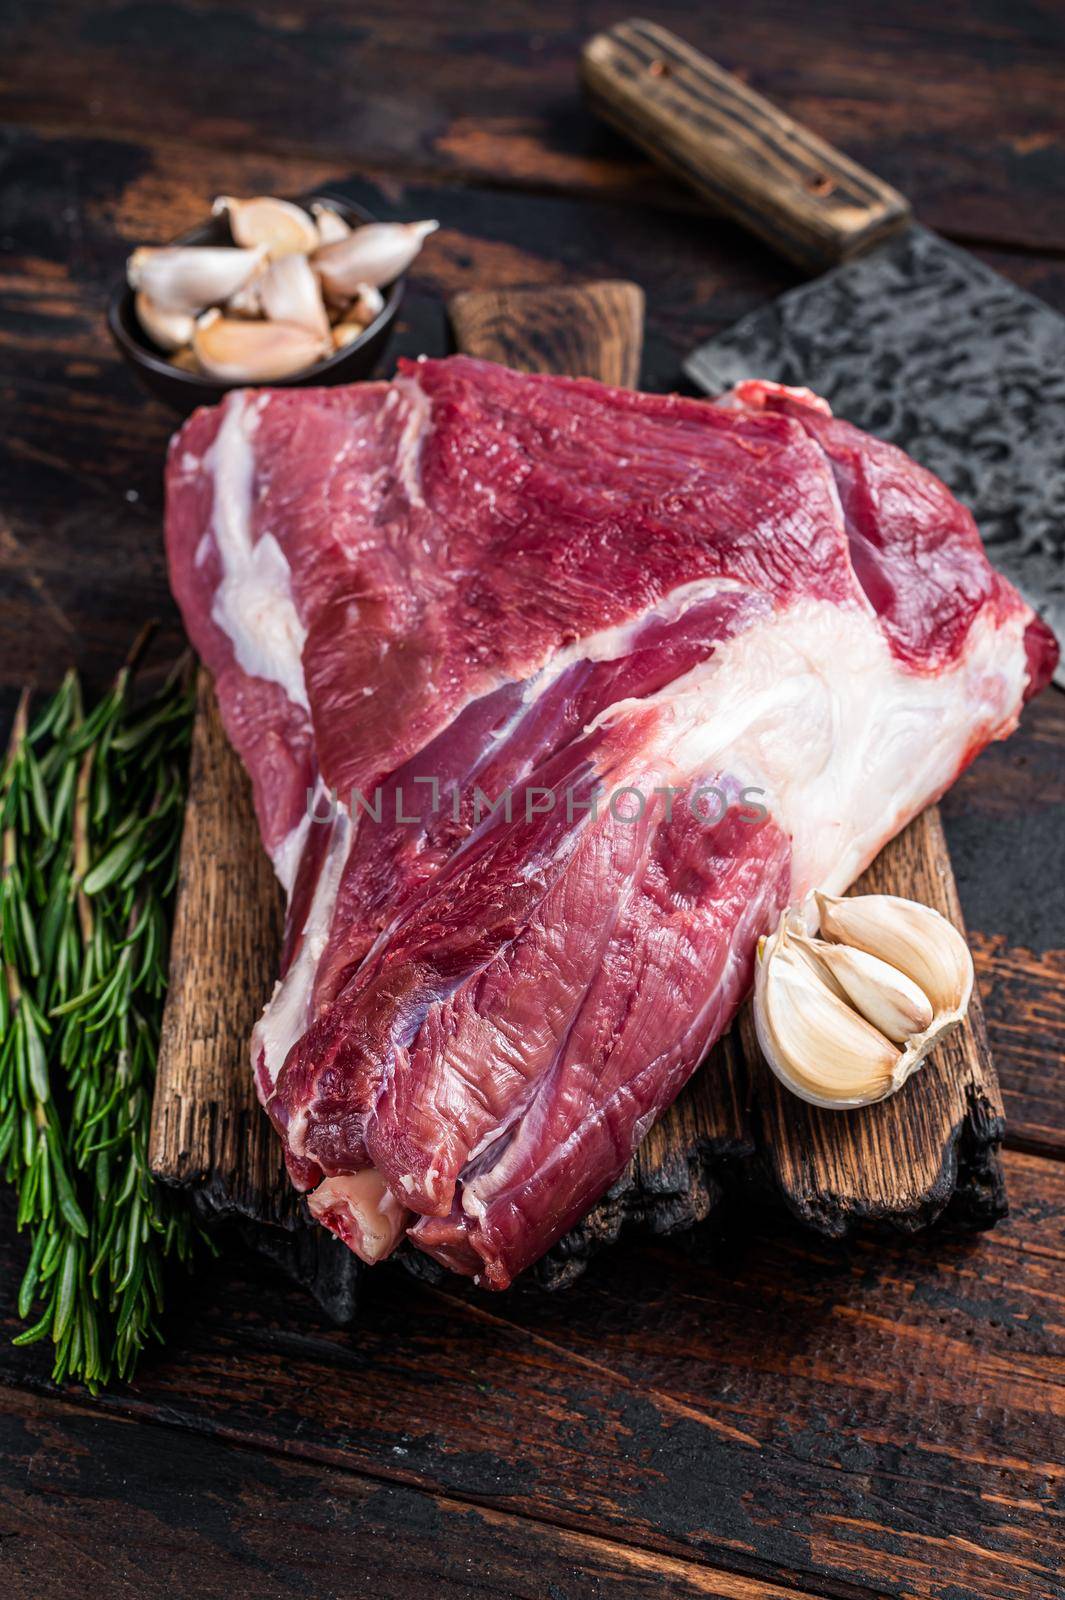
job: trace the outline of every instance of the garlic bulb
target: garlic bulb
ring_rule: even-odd
[[[304,328],[293,324],[226,318],[215,308],[198,319],[192,345],[200,368],[206,375],[221,381],[233,383],[253,383],[268,382],[289,376],[314,364],[329,350],[323,339]]]
[[[351,304],[340,320],[344,322],[354,321],[361,327],[367,326],[375,320],[384,309],[385,301],[380,289],[372,285],[364,283],[357,285]]]
[[[263,246],[273,261],[292,253],[310,253],[319,245],[318,229],[310,216],[293,203],[273,197],[262,196],[243,201],[226,195],[215,199],[212,209],[214,215],[227,215],[233,239],[239,245],[247,247]]]
[[[406,223],[371,223],[360,227],[338,242],[318,248],[312,261],[321,278],[327,298],[334,302],[345,302],[364,285],[378,288],[390,283],[408,268],[418,254],[425,238],[440,225],[435,221]]]
[[[809,936],[804,908],[785,911],[775,932],[759,943],[753,1011],[759,1043],[772,1072],[799,1097],[818,1106],[841,1109],[870,1104],[896,1091],[944,1036],[963,1018],[972,992],[972,958],[960,933],[938,911],[898,897],[877,895],[837,898],[815,895],[823,939]]]
[[[247,282],[265,255],[265,248],[247,249],[224,247],[175,246],[171,247],[140,247],[133,252],[127,264],[127,277],[131,288],[144,292],[161,309],[195,315],[209,305],[226,300]]]

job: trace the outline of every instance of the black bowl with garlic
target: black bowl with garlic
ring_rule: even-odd
[[[152,393],[182,413],[219,399],[230,389],[249,385],[296,386],[350,382],[369,375],[384,351],[403,293],[404,275],[436,222],[382,223],[353,203],[324,193],[296,200],[264,196],[243,200],[225,196],[216,200],[210,221],[164,247],[139,247],[128,259],[126,281],[113,292],[108,323],[121,353]]]

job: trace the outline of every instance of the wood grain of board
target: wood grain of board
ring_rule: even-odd
[[[546,292],[536,289],[469,290],[451,297],[449,316],[459,350],[526,371],[596,377],[600,382],[633,389],[639,382],[646,298],[638,284],[623,282],[598,282],[588,286],[556,287]]]
[[[294,1203],[284,1177],[279,1143],[261,1111],[254,1092],[248,1044],[257,1019],[277,971],[283,923],[282,894],[258,835],[247,776],[226,737],[209,676],[200,670],[179,878],[172,937],[168,997],[163,1020],[149,1154],[151,1169],[165,1181],[194,1190],[207,1209],[281,1223],[293,1219]]]

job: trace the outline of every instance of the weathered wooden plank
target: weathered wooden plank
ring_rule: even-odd
[[[283,917],[281,892],[257,834],[247,777],[228,745],[209,677],[200,672],[171,950],[168,995],[161,1035],[149,1154],[151,1169],[164,1181],[194,1189],[203,1206],[220,1213],[231,1211],[274,1223],[292,1221],[296,1202],[284,1178],[280,1147],[259,1107],[253,1085],[247,1045],[277,969]]]
[[[165,1350],[149,1353],[134,1388],[104,1395],[99,1406],[114,1413],[270,1449],[324,1468],[345,1467],[438,1493],[829,1595],[913,1595],[925,1600],[1061,1600],[1064,1379],[1065,1166],[1014,1153],[1007,1157],[1011,1218],[981,1238],[863,1239],[831,1248],[788,1221],[739,1203],[723,1226],[604,1254],[565,1296],[522,1290],[494,1298],[463,1287],[432,1288],[386,1268],[369,1275],[357,1332],[333,1331],[309,1301],[237,1251],[204,1266],[173,1302]],[[14,1246],[8,1198],[0,1206],[0,1334],[10,1335],[22,1252]],[[0,1384],[43,1382],[49,1367],[44,1349],[15,1350],[0,1341]]]
[[[353,1567],[358,1566],[357,1592],[382,1600],[402,1600],[429,1593],[443,1600],[465,1600],[472,1594],[506,1600],[576,1600],[605,1591],[616,1600],[655,1600],[665,1592],[679,1600],[805,1600],[798,1591],[418,1490],[170,1429],[134,1426],[95,1410],[7,1390],[0,1394],[0,1577],[7,1600],[68,1600],[88,1584],[100,1583],[115,1600],[278,1600],[312,1595],[315,1600],[350,1600]]]
[[[988,749],[944,799],[941,806],[972,943],[993,1053],[1003,1087],[1008,1139],[1019,1147],[1061,1155],[1065,1146],[1065,865],[1058,854],[1065,832],[1065,694],[1053,689],[1031,706],[1016,736]]]
[[[88,15],[77,0],[7,6],[0,50],[7,115],[28,124],[138,138],[150,131],[233,155],[301,154],[339,169],[385,167],[398,171],[630,196],[641,201],[683,203],[680,196],[579,105],[576,62],[587,35],[619,20],[619,7],[601,0],[576,8],[561,1],[499,9],[489,20],[475,0],[442,8],[426,0],[403,6],[361,5],[356,13],[308,0],[277,10],[243,0],[218,13],[188,1],[131,7],[122,0],[103,0]],[[931,225],[972,235],[1059,249],[1065,242],[1065,210],[1053,200],[1063,149],[1059,103],[1062,18],[1055,0],[1035,0],[1021,9],[996,0],[943,17],[917,0],[874,13],[829,3],[792,9],[764,1],[730,11],[727,24],[691,0],[660,0],[647,11],[906,193]]]

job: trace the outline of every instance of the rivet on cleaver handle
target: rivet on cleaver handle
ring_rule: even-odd
[[[805,268],[824,268],[860,254],[910,220],[910,205],[898,192],[790,118],[729,73],[659,25],[633,18],[591,38],[582,51],[581,76],[588,98],[605,119],[729,215]]]

